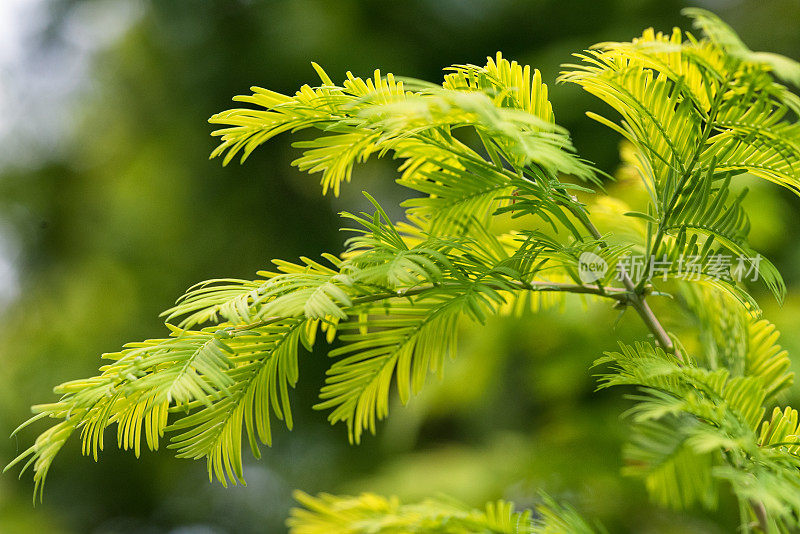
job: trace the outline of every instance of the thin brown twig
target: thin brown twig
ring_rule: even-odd
[[[682,355],[673,342],[669,335],[659,321],[646,301],[644,294],[637,290],[636,284],[632,281],[628,273],[623,270],[620,273],[621,279],[627,290],[628,301],[641,318],[653,335],[661,347],[667,352],[674,355],[679,361],[683,361]],[[607,246],[603,241],[602,236],[599,231],[589,218],[585,212],[573,209],[572,212],[595,239],[601,243],[601,247]]]
[[[628,290],[619,288],[605,287],[589,284],[584,285],[565,283],[538,281],[529,282],[509,281],[503,285],[511,285],[518,289],[539,292],[563,292],[577,294],[584,294],[611,299],[620,302],[629,302],[631,296]],[[402,298],[414,296],[438,288],[447,288],[448,284],[425,284],[416,287],[403,290],[382,292],[354,298],[351,303],[352,306],[394,298]],[[272,316],[255,322],[232,327],[230,331],[239,332],[246,331],[274,324],[288,317]]]

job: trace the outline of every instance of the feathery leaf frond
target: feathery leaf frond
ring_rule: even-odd
[[[368,493],[353,497],[322,494],[314,497],[297,490],[294,497],[304,508],[293,508],[287,523],[292,534],[382,534],[419,532],[449,534],[552,534],[568,532],[572,534],[592,534],[606,532],[592,527],[569,506],[561,505],[548,497],[536,509],[536,519],[530,511],[516,512],[513,503],[503,501],[489,502],[483,510],[472,509],[452,500],[430,499],[417,504],[403,504],[395,497],[388,498]]]
[[[707,507],[715,507],[720,482],[727,482],[742,502],[760,502],[773,522],[783,528],[800,526],[797,519],[800,501],[795,496],[800,483],[797,476],[800,460],[796,448],[797,413],[789,408],[783,411],[776,408],[770,420],[762,421],[764,403],[773,390],[775,382],[769,380],[771,374],[758,372],[746,376],[732,377],[726,368],[712,371],[698,367],[691,359],[681,362],[648,344],[638,344],[634,347],[623,345],[620,353],[608,353],[597,364],[612,364],[612,372],[601,376],[601,388],[616,385],[633,385],[642,387],[642,394],[633,397],[637,404],[629,412],[633,425],[630,443],[626,448],[627,474],[644,477],[651,496],[663,505],[686,509],[697,501]],[[755,352],[762,352],[762,341],[758,339],[753,342]],[[765,325],[756,323],[755,332],[763,331]]]
[[[143,436],[149,449],[156,450],[165,432],[183,431],[172,438],[170,448],[178,448],[178,457],[208,458],[209,472],[225,483],[226,478],[242,481],[240,446],[242,426],[244,422],[254,454],[258,455],[256,438],[265,443],[270,443],[270,413],[292,426],[287,389],[296,383],[298,339],[304,334],[305,320],[290,320],[242,331],[223,325],[198,331],[185,331],[173,327],[173,337],[129,344],[122,352],[104,355],[113,363],[101,368],[102,374],[89,379],[68,382],[54,389],[63,396],[58,402],[34,407],[35,415],[31,422],[45,416],[62,421],[41,435],[35,444],[16,459],[14,464],[29,456],[34,465],[38,490],[56,453],[71,434],[79,430],[84,454],[91,454],[96,461],[104,445],[104,430],[116,424],[118,446],[139,453]],[[186,415],[168,426],[169,412]]]
[[[406,205],[412,213],[432,219],[432,229],[452,229],[464,213],[489,215],[499,199],[512,193],[510,181],[516,176],[503,167],[511,164],[518,172],[529,171],[547,175],[552,182],[560,172],[591,180],[595,179],[591,168],[575,156],[567,133],[553,122],[552,108],[547,100],[547,89],[538,73],[510,62],[499,55],[485,67],[455,66],[442,87],[408,79],[405,84],[376,70],[374,79],[365,81],[348,73],[344,86],[334,86],[327,75],[317,66],[323,85],[315,89],[305,85],[293,98],[255,87],[253,95],[235,98],[263,109],[235,109],[215,115],[210,122],[229,126],[214,132],[222,141],[211,157],[226,154],[224,164],[241,151],[244,159],[259,145],[280,133],[313,127],[327,133],[315,140],[296,143],[297,147],[306,149],[303,156],[293,163],[303,170],[322,173],[323,190],[338,193],[341,182],[350,180],[353,165],[392,150],[396,158],[404,160],[398,183],[428,196],[409,200]],[[491,163],[453,135],[453,131],[466,126],[477,132],[492,157]]]
[[[756,316],[747,308],[730,299],[726,294],[709,288],[695,285],[687,285],[681,289],[688,308],[698,319],[699,335],[702,346],[702,358],[698,359],[699,363],[712,370],[723,368],[728,369],[732,376],[753,376],[761,378],[767,400],[771,400],[792,385],[794,376],[791,370],[791,361],[787,353],[778,343],[779,333],[773,324]]]
[[[296,500],[306,508],[293,508],[287,523],[292,534],[321,534],[338,533],[345,534],[407,532],[439,532],[449,534],[500,534],[533,533],[530,511],[515,513],[513,504],[502,501],[488,504],[485,511],[473,510],[454,502],[430,500],[417,504],[403,504],[396,498],[387,498],[373,494],[362,494],[357,497],[341,497],[325,494],[314,497],[298,491],[295,495]]]
[[[580,65],[566,65],[560,81],[575,83],[607,103],[621,115],[622,121],[617,123],[595,114],[589,115],[629,139],[639,154],[637,165],[651,200],[647,213],[648,221],[647,256],[662,257],[666,251],[687,257],[693,244],[690,240],[682,241],[680,232],[701,233],[709,240],[716,240],[741,259],[755,257],[746,240],[749,223],[741,207],[741,198],[729,194],[730,176],[747,172],[800,193],[800,125],[792,115],[797,115],[797,99],[771,77],[773,65],[750,52],[732,30],[713,15],[700,9],[684,10],[706,34],[706,39],[697,39],[676,29],[669,35],[647,30],[642,37],[629,43],[603,43],[577,56],[583,61]],[[780,301],[786,289],[774,266],[761,257],[759,275]],[[653,270],[648,267],[639,283],[640,289],[653,278]],[[677,241],[665,243],[670,232],[679,235]],[[787,60],[782,71],[785,78],[791,69]]]

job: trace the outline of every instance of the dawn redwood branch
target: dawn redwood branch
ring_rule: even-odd
[[[517,289],[538,292],[558,292],[589,295],[611,299],[624,303],[631,302],[632,296],[630,290],[610,287],[603,287],[591,284],[582,285],[576,284],[541,281],[526,282],[514,281],[508,281],[505,285],[509,284]],[[415,296],[437,288],[447,287],[447,284],[425,284],[416,287],[394,291],[389,291],[358,297],[352,299],[352,306],[394,298]],[[257,322],[239,325],[231,328],[232,331],[245,331],[273,324],[282,320],[291,319],[287,317],[276,316],[266,318]]]
[[[645,299],[645,295],[639,292],[627,272],[623,270],[620,273],[622,281],[627,290],[628,301],[654,336],[658,343],[666,352],[674,355],[681,361],[683,361],[683,357],[668,334],[655,315]],[[595,239],[601,243],[601,247],[607,246],[604,242],[601,234],[585,212],[573,209],[572,212]]]

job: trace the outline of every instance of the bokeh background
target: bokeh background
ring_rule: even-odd
[[[611,173],[619,167],[619,139],[584,117],[583,111],[601,107],[573,86],[551,86],[569,54],[602,40],[629,40],[646,27],[689,26],[678,13],[687,3],[674,0],[336,0],[251,1],[241,0],[1,0],[0,15],[0,466],[30,445],[41,425],[7,437],[28,415],[30,404],[51,401],[54,384],[95,373],[101,354],[131,340],[164,335],[158,314],[192,283],[215,276],[249,277],[272,259],[341,251],[338,211],[365,208],[359,191],[366,188],[389,207],[405,195],[393,182],[395,163],[381,160],[361,167],[340,198],[321,198],[318,181],[289,166],[297,154],[285,136],[263,147],[243,166],[224,167],[206,158],[214,145],[206,119],[254,84],[289,93],[304,83],[316,83],[310,61],[321,63],[336,81],[348,70],[366,77],[375,69],[437,82],[449,63],[480,63],[497,51],[540,68],[550,85],[558,122],[571,130],[580,153]],[[329,427],[324,414],[311,410],[327,364],[323,351],[301,357],[301,381],[294,395],[296,430],[280,433],[262,460],[247,462],[248,487],[225,488],[208,482],[205,463],[174,459],[168,451],[146,452],[139,459],[108,446],[99,464],[81,455],[75,441],[64,449],[50,474],[43,505],[31,506],[31,476],[0,475],[0,533],[150,533],[197,534],[282,532],[294,488],[352,494],[369,490],[413,499],[444,492],[475,506],[500,497],[531,505],[539,488],[568,501],[615,532],[733,532],[736,513],[725,498],[716,513],[672,513],[649,506],[640,482],[618,477],[625,428],[618,416],[627,406],[619,391],[595,393],[590,363],[619,338],[630,340],[646,335],[634,316],[621,318],[605,305],[569,305],[564,311],[493,322],[483,329],[465,332],[458,359],[407,407],[393,406],[391,418],[359,447],[348,446],[343,426]],[[753,247],[772,257],[787,279],[790,295],[782,308],[762,294],[766,315],[783,330],[783,344],[800,358],[800,246],[800,199],[756,183],[749,202],[754,209]],[[800,57],[800,3],[796,0],[710,0],[700,3],[728,20],[752,48]]]

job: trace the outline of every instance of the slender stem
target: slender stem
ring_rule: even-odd
[[[584,294],[611,299],[620,302],[629,302],[631,297],[628,289],[602,287],[590,284],[584,285],[564,283],[538,281],[530,282],[506,281],[500,289],[504,289],[509,284],[517,289],[538,292],[561,292],[577,294]],[[352,306],[394,298],[414,296],[438,288],[448,287],[447,284],[426,284],[404,290],[382,292],[353,298],[351,302]],[[280,316],[266,318],[257,322],[241,325],[231,328],[232,331],[239,332],[251,330],[272,324],[289,318]]]
[[[612,299],[623,302],[628,301],[629,297],[628,290],[619,288],[609,287],[602,287],[595,285],[583,285],[549,282],[532,282],[525,284],[520,283],[518,284],[521,289],[528,289],[534,291],[557,291],[579,294],[588,294]]]
[[[504,281],[502,285],[496,289],[502,289],[509,284],[517,289],[538,292],[564,292],[580,294],[588,294],[623,301],[628,300],[628,291],[618,288],[604,288],[599,286],[549,282],[532,282]],[[390,291],[357,297],[352,300],[352,304],[355,305],[383,300],[390,298],[414,296],[436,288],[446,288],[449,284],[426,284],[405,290]]]
[[[626,294],[629,302],[651,332],[661,347],[667,352],[674,355],[681,361],[683,361],[683,357],[664,328],[659,321],[646,301],[644,295],[639,291],[627,272],[623,271],[620,272],[621,279],[627,290]],[[602,240],[602,236],[596,227],[591,221],[586,213],[580,210],[572,209],[573,214],[577,217],[592,236],[600,242],[602,247],[608,246]]]

